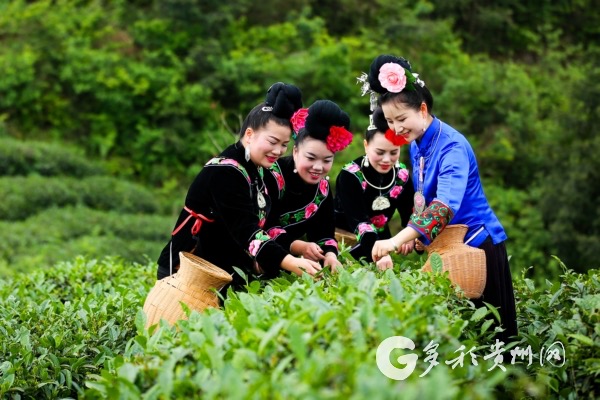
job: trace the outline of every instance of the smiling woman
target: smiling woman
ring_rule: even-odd
[[[334,269],[341,265],[337,259],[338,247],[335,237],[333,198],[327,175],[331,169],[335,153],[347,147],[353,137],[349,130],[350,118],[336,103],[326,100],[318,100],[307,109],[301,109],[292,118],[294,128],[297,132],[292,156],[285,157],[275,164],[270,170],[280,185],[272,191],[279,193],[272,213],[267,222],[268,234],[293,254],[300,255],[307,259],[319,262]]]
[[[258,275],[265,279],[277,276],[281,268],[301,275],[305,271],[314,275],[320,268],[318,263],[295,257],[269,237],[264,228],[272,203],[267,186],[272,175],[265,172],[286,150],[291,137],[292,127],[290,117],[302,106],[300,90],[295,86],[277,82],[267,92],[266,100],[253,108],[245,119],[240,132],[240,140],[226,149],[219,156],[209,160],[192,183],[187,194],[184,206],[172,232],[172,237],[163,250],[158,261],[158,279],[172,275],[179,267],[179,252],[189,252],[206,260],[233,275],[233,288],[240,287],[244,282],[243,278],[234,273],[234,266],[242,269],[249,276]]]

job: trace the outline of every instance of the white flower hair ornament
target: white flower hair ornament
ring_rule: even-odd
[[[410,90],[415,90],[414,84],[418,84],[421,88],[425,86],[425,82],[419,78],[419,75],[408,70],[396,63],[389,62],[382,65],[379,70],[378,79],[382,87],[392,93],[398,93],[405,89]]]

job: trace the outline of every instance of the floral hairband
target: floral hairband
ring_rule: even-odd
[[[343,150],[351,143],[353,136],[345,127],[335,126],[331,126],[326,141],[326,145],[327,149],[334,153]],[[294,131],[293,138],[296,139],[298,132],[305,127],[307,117],[308,117],[308,108],[301,108],[293,114],[290,120]]]
[[[379,70],[378,80],[385,89],[392,93],[399,93],[404,89],[415,90],[414,83],[419,84],[419,86],[424,87],[426,83],[419,78],[419,75],[408,70],[396,63],[389,62],[382,65]]]

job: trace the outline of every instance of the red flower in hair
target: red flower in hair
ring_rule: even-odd
[[[342,150],[348,146],[351,142],[353,138],[353,134],[343,127],[332,126],[329,131],[330,132],[326,140],[326,146],[330,151],[335,152]]]
[[[290,119],[294,132],[299,133],[300,129],[304,128],[308,114],[308,109],[306,108],[300,108],[294,113]]]
[[[404,137],[400,135],[397,135],[393,130],[389,129],[388,129],[385,134],[385,138],[389,141],[394,145],[396,146],[400,146],[404,145],[408,143]]]

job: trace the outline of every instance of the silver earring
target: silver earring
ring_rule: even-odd
[[[370,163],[369,165],[369,161],[367,155],[364,156],[363,164],[365,167],[369,167]]]
[[[328,175],[324,178],[328,181],[330,180],[330,177]]]
[[[250,146],[249,144],[245,147],[245,151],[244,155],[245,159],[247,162],[250,161]]]
[[[400,168],[400,163],[398,159],[395,163],[395,168]]]
[[[426,120],[424,120],[423,125],[422,131],[425,132],[426,128]]]
[[[293,173],[297,173],[297,169],[295,167],[293,170]]]

